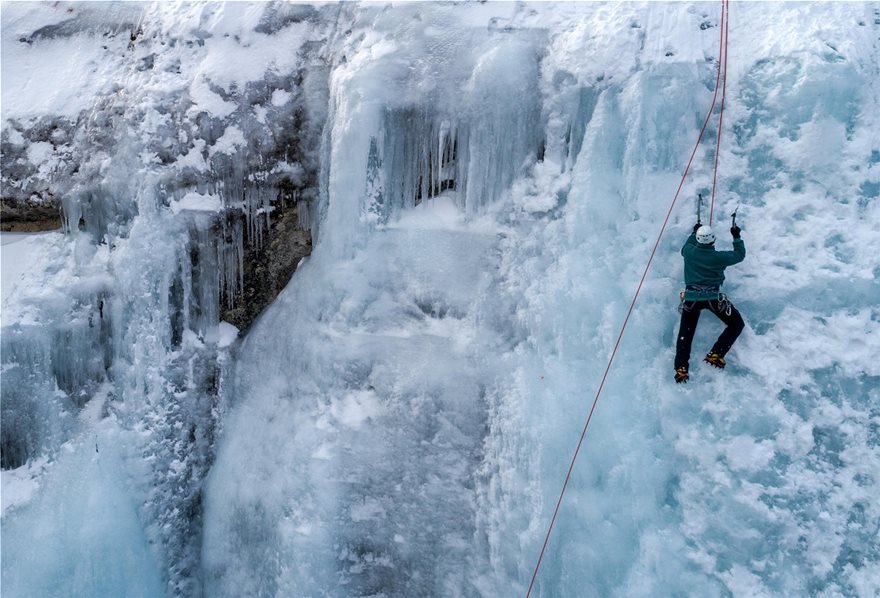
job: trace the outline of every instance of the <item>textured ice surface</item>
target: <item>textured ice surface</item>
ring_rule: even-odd
[[[134,596],[146,598],[164,596],[162,575],[148,544],[138,512],[138,506],[125,486],[128,476],[116,445],[120,439],[110,422],[97,423],[103,401],[96,397],[81,416],[83,425],[88,425],[91,433],[65,445],[52,464],[39,464],[45,471],[42,477],[43,490],[22,506],[7,505],[6,490],[17,491],[27,479],[14,480],[8,471],[3,472],[4,511],[2,553],[3,593],[12,596]],[[15,517],[6,517],[6,508],[14,508]]]
[[[385,226],[412,197],[432,197],[414,183],[421,155],[437,161],[428,173],[445,172],[444,145],[455,125],[435,122],[446,101],[460,106],[461,122],[490,131],[495,102],[471,112],[473,86],[447,96],[430,85],[457,77],[460,69],[498,68],[490,79],[503,86],[505,68],[522,72],[523,57],[493,66],[491,57],[437,64],[430,80],[399,78],[398,68],[423,68],[410,49],[444,31],[424,9],[422,30],[376,23],[335,80],[325,225],[315,254],[242,347],[234,410],[209,485],[204,566],[214,592],[355,595],[507,595],[524,591],[593,392],[711,96],[717,25],[717,5],[628,5],[583,7],[583,14],[540,17],[524,13],[493,22],[508,36],[496,46],[535,43],[543,58],[539,79],[515,89],[541,89],[545,159],[521,174],[480,219],[465,219],[451,229],[441,210],[412,243],[407,213],[398,227]],[[681,244],[694,219],[690,202],[680,206],[630,325],[562,509],[537,586],[537,595],[753,595],[838,593],[867,596],[876,590],[878,511],[867,496],[876,488],[878,371],[870,356],[880,349],[876,295],[877,205],[854,200],[863,181],[876,179],[878,170],[867,162],[875,145],[876,72],[868,64],[878,55],[867,30],[850,29],[850,6],[811,5],[808,9],[736,5],[732,57],[717,216],[721,229],[738,202],[751,258],[730,274],[727,288],[750,324],[723,374],[697,365],[689,388],[670,385]],[[513,117],[494,142],[476,141],[483,172],[510,168],[505,143],[519,134]],[[702,149],[684,197],[706,188],[712,151]],[[775,61],[790,63],[793,79],[788,84],[755,74]],[[695,353],[707,348],[720,327],[706,317],[696,337]],[[450,195],[463,212],[470,212],[470,177]],[[412,150],[405,168],[387,166],[395,143]],[[527,31],[530,17],[551,28],[548,38]],[[849,166],[825,157],[830,143]],[[401,112],[400,96],[417,106]]]
[[[720,3],[342,5],[324,13],[281,4],[152,5],[161,40],[190,40],[156,57],[168,76],[152,76],[139,101],[179,96],[172,62],[181,58],[191,107],[182,126],[207,138],[186,138],[165,155],[162,113],[152,105],[138,133],[110,170],[128,192],[96,213],[83,196],[71,201],[96,227],[47,244],[38,267],[3,307],[4,365],[12,320],[26,335],[3,374],[4,389],[22,387],[44,424],[45,450],[2,477],[15,491],[3,511],[3,582],[40,595],[62,582],[87,594],[131,594],[161,574],[167,592],[211,595],[504,596],[524,593],[589,404],[711,98]],[[880,409],[880,268],[878,49],[880,9],[875,3],[735,3],[731,8],[730,72],[715,217],[723,249],[728,215],[737,205],[750,257],[729,271],[726,288],[748,323],[723,373],[698,363],[721,327],[706,315],[695,338],[692,383],[683,389],[670,383],[682,265],[678,250],[693,223],[692,197],[709,187],[716,129],[711,127],[636,306],[567,492],[536,586],[539,596],[876,596],[880,590]],[[219,317],[220,288],[238,284],[239,251],[219,252],[206,197],[245,197],[240,154],[283,132],[293,102],[267,82],[258,103],[233,105],[232,92],[291,68],[306,41],[319,44],[327,89],[320,197],[310,215],[317,241],[314,253],[239,345]],[[71,413],[105,404],[106,385],[90,386],[102,329],[92,332],[101,293],[113,293],[112,399],[108,418],[71,419]],[[153,170],[169,158],[185,183],[159,202]],[[88,241],[118,221],[131,228],[112,247]],[[204,487],[200,483],[213,447],[215,417],[222,422],[216,462]],[[25,152],[46,165],[56,157],[44,144]],[[108,558],[117,565],[111,573],[79,574]],[[274,167],[298,178],[304,169],[286,158]],[[54,531],[61,516],[87,540]],[[4,120],[4,152],[21,142]],[[315,102],[321,86],[305,77],[299,84]],[[119,441],[119,459],[90,449]],[[27,542],[34,530],[51,539],[32,552]],[[70,405],[63,388],[90,388]],[[4,112],[7,94],[7,36],[4,29]],[[10,376],[32,376],[27,385],[9,386]],[[135,581],[122,592],[119,569]],[[72,359],[50,347],[73,347]]]
[[[370,595],[380,591],[412,596],[467,592],[467,571],[460,566],[473,556],[474,517],[473,491],[485,425],[484,377],[492,354],[478,347],[497,342],[491,332],[483,332],[474,309],[484,289],[487,264],[495,238],[493,231],[457,226],[436,216],[457,211],[447,197],[416,207],[406,220],[375,233],[354,259],[329,263],[314,258],[300,270],[300,284],[291,285],[277,301],[283,307],[267,313],[246,339],[236,381],[237,407],[231,417],[219,463],[209,479],[204,557],[211,595],[310,594],[321,590],[330,578],[343,594]],[[439,549],[449,558],[433,558]],[[259,428],[259,436],[245,433]]]

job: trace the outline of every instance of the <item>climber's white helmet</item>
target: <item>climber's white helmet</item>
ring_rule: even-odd
[[[698,243],[703,244],[710,244],[714,243],[715,239],[715,235],[712,229],[709,225],[702,225],[697,229],[696,234],[696,239]]]

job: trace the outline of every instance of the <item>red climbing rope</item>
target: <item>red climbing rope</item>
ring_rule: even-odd
[[[728,52],[727,45],[729,23],[728,14],[729,0],[722,0],[722,20],[723,56],[723,69],[721,66],[721,60],[719,60],[719,72],[723,71],[722,95],[721,102],[714,160],[713,179],[710,207],[709,224],[711,225],[713,220],[718,164],[724,111],[726,95],[727,63]]]
[[[561,504],[577,458],[581,449],[586,433],[622,338],[649,269],[685,181],[690,168],[716,104],[723,61],[726,76],[727,36],[726,32],[727,22],[727,4],[729,0],[722,0],[718,64],[713,99],[696,142],[669,208],[623,323],[609,359],[589,412],[571,461],[558,499],[525,597],[530,598]],[[722,96],[722,108],[724,103],[724,90]],[[717,168],[717,149],[716,151],[716,170]],[[714,198],[714,181],[713,183],[713,200]]]

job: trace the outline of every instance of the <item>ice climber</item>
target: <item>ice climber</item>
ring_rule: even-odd
[[[744,328],[744,322],[739,312],[720,290],[725,279],[724,272],[725,268],[744,260],[746,252],[740,229],[735,223],[730,229],[733,240],[733,251],[717,251],[714,246],[715,235],[710,227],[697,222],[681,250],[684,260],[685,289],[681,306],[681,322],[677,340],[675,362],[675,382],[684,383],[689,379],[688,369],[692,342],[701,311],[707,308],[727,325],[704,360],[717,368],[724,368],[726,364],[724,357]]]

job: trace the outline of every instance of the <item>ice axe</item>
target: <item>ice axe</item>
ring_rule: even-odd
[[[737,212],[739,207],[738,203],[735,209],[731,215],[732,221],[731,228],[735,227],[736,225],[736,220]]]
[[[703,199],[701,193],[698,194],[697,209],[697,224],[701,226],[701,208]]]

